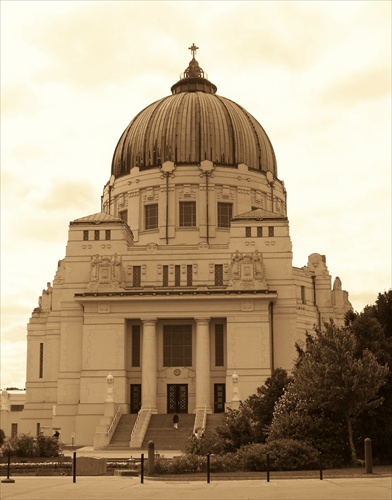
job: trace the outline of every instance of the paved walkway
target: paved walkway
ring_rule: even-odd
[[[391,500],[392,496],[391,483],[391,477],[372,477],[361,479],[356,478],[344,479],[329,479],[321,481],[314,479],[298,480],[285,479],[268,482],[259,480],[241,481],[214,481],[210,483],[199,481],[159,481],[145,478],[143,485],[138,477],[127,477],[105,476],[93,477],[89,476],[77,477],[75,484],[72,477],[22,477],[14,476],[15,483],[0,483],[0,499],[5,500],[74,500],[78,499],[87,500],[185,500],[325,500]]]

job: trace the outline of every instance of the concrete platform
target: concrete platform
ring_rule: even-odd
[[[137,450],[133,449],[121,450],[96,450],[91,446],[87,446],[80,448],[74,450],[69,448],[63,450],[64,456],[73,456],[73,452],[76,451],[78,457],[86,456],[91,457],[95,457],[112,459],[119,458],[123,459],[136,458],[140,458],[143,452],[146,459],[149,451],[145,450]],[[160,450],[155,449],[155,452],[159,454],[161,457],[168,458],[172,458],[176,456],[181,456],[182,452],[179,450]]]
[[[166,481],[145,479],[142,485],[140,478],[128,477],[78,477],[75,484],[72,477],[22,477],[14,476],[15,483],[0,483],[0,496],[2,500],[107,500],[111,499],[154,500],[257,500],[265,499],[276,500],[390,500],[392,495],[391,484],[391,477],[372,477],[361,479],[330,479],[321,481],[314,479],[285,479],[268,482],[259,480],[237,481],[214,481],[210,483],[199,481]]]

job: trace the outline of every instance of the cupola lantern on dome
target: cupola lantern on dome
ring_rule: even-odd
[[[136,116],[124,131],[115,149],[112,164],[112,173],[115,178],[129,174],[132,168],[137,167],[141,170],[160,167],[165,161],[172,161],[177,164],[199,165],[201,161],[208,160],[217,165],[235,167],[242,163],[247,165],[249,169],[270,172],[277,178],[277,166],[273,147],[266,133],[258,121],[248,112],[238,104],[224,97],[217,95],[217,87],[207,79],[205,73],[195,58],[195,54],[198,47],[193,43],[191,47],[192,59],[178,82],[171,87],[172,94],[149,105]]]

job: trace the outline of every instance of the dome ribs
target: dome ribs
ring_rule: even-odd
[[[276,157],[269,138],[257,120],[238,104],[224,97],[201,91],[184,91],[173,94],[153,103],[140,112],[132,121],[125,130],[117,144],[112,162],[112,172],[116,177],[128,174],[135,165],[143,169],[158,167],[161,163],[167,160],[185,164],[196,164],[205,159],[221,165],[234,166],[244,162],[249,168],[261,171],[271,170],[277,177]]]

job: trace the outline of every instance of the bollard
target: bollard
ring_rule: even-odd
[[[141,484],[145,483],[144,482],[144,455],[142,452],[141,457]]]
[[[76,483],[76,452],[73,452],[73,483]]]
[[[15,480],[11,478],[10,477],[10,469],[11,453],[8,453],[7,473],[7,478],[6,478],[0,481],[3,483],[15,483]]]
[[[155,452],[154,448],[155,446],[153,441],[149,441],[148,444],[148,475],[150,476],[155,474]]]
[[[270,482],[270,460],[269,453],[267,453],[267,482]]]
[[[319,454],[319,460],[320,476],[320,480],[323,480],[323,476],[322,461],[322,456],[320,451]]]
[[[368,474],[372,474],[372,445],[371,440],[370,438],[366,438],[364,442],[365,446],[365,473]]]
[[[210,483],[210,455],[208,452],[207,457],[207,483]]]

